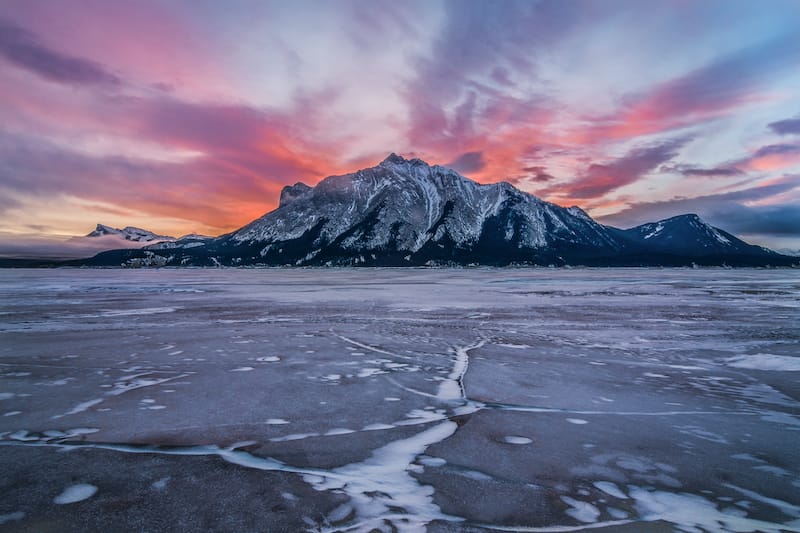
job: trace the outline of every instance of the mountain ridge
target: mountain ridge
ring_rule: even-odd
[[[137,250],[113,250],[73,264],[100,266],[424,266],[474,265],[505,266],[511,265],[660,266],[717,265],[740,266],[793,265],[797,260],[747,243],[689,213],[624,230],[598,223],[578,206],[564,208],[523,191],[506,182],[479,184],[444,166],[430,165],[420,159],[406,159],[393,152],[377,165],[348,174],[328,176],[313,187],[299,182],[283,188],[278,207],[235,231],[215,238],[184,238],[147,246]]]

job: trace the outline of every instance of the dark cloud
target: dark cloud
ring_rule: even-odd
[[[532,181],[542,183],[549,182],[555,179],[554,176],[546,172],[546,167],[542,166],[530,166],[522,168],[522,170],[529,173],[528,179]]]
[[[800,154],[800,144],[774,144],[762,147],[757,150],[754,155],[754,158],[764,157],[766,156],[777,155]]]
[[[768,127],[774,132],[781,135],[800,134],[800,117],[798,118],[794,118],[786,119],[774,122],[768,124]]]
[[[6,19],[0,18],[0,54],[8,61],[15,65],[38,75],[48,80],[61,83],[83,85],[96,85],[115,86],[121,84],[121,79],[99,64],[91,61],[62,54],[43,45],[38,39],[36,35]]]
[[[573,198],[596,198],[618,188],[636,181],[676,156],[680,148],[687,142],[687,138],[671,139],[659,144],[635,148],[622,157],[606,164],[591,164],[583,175],[571,183],[566,185],[566,194]]]
[[[445,166],[452,168],[462,174],[477,172],[483,169],[486,164],[483,158],[482,152],[468,152],[462,154],[451,162],[446,164]]]
[[[704,177],[731,177],[743,175],[743,171],[732,166],[723,166],[710,168],[706,168],[682,164],[676,165],[665,165],[660,169],[665,172],[676,172],[685,176]]]
[[[510,86],[514,85],[510,78],[509,71],[505,67],[497,66],[492,70],[491,75],[492,80],[496,83],[500,85],[506,86]]]

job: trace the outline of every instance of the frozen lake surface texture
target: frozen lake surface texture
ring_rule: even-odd
[[[800,273],[790,270],[491,270],[342,269],[338,270],[2,270],[0,280],[0,531],[625,531],[800,531]]]

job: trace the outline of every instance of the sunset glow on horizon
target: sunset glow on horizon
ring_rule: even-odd
[[[139,226],[161,234],[220,234],[231,231],[277,207],[281,187],[300,181],[313,185],[325,177],[376,165],[391,152],[450,167],[481,183],[505,181],[558,205],[578,205],[601,222],[626,227],[690,211],[751,242],[777,248],[800,249],[800,1],[543,1],[275,2],[28,0],[3,2],[0,13],[0,241],[34,235],[64,236],[86,234],[97,223]]]

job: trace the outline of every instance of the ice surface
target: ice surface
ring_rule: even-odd
[[[35,498],[23,494],[11,478],[0,481],[4,499],[0,515],[24,529],[48,519],[56,492],[86,478],[101,489],[102,497],[59,508],[62,517],[84,509],[112,530],[115,510],[135,490],[144,507],[172,500],[180,489],[203,497],[204,491],[186,487],[185,458],[208,460],[191,473],[199,487],[217,487],[224,473],[231,491],[243,490],[240,475],[259,475],[261,488],[238,494],[241,504],[225,511],[230,520],[241,520],[252,501],[266,504],[249,530],[453,530],[570,531],[626,525],[628,530],[727,531],[774,531],[799,529],[800,457],[795,437],[800,429],[800,376],[796,367],[800,329],[800,276],[791,270],[643,270],[460,269],[270,270],[100,270],[0,271],[0,445],[19,454],[49,452],[28,465],[33,480],[40,469],[56,488]],[[93,459],[103,453],[116,454],[137,473],[122,479]],[[311,509],[289,525],[273,522],[288,509]],[[80,457],[80,472],[61,466],[65,456]],[[229,531],[246,522],[217,523],[207,527]],[[4,453],[0,469],[18,465]],[[150,471],[155,456],[169,466]],[[272,501],[264,501],[265,487],[274,487]]]

